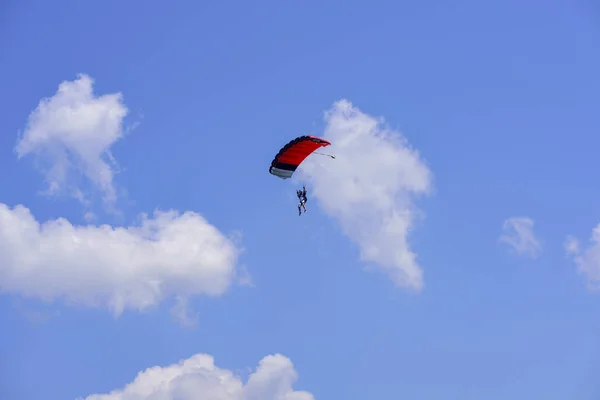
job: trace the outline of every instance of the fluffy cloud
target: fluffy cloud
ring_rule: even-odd
[[[95,96],[93,92],[93,81],[88,75],[79,75],[75,81],[65,81],[60,84],[56,93],[53,97],[42,99],[37,107],[29,116],[25,130],[19,139],[15,150],[19,158],[29,155],[34,155],[46,178],[49,194],[56,194],[66,191],[71,195],[85,203],[85,196],[77,184],[77,177],[83,176],[102,193],[105,201],[109,204],[116,200],[116,191],[112,182],[116,165],[110,151],[111,146],[123,136],[123,120],[128,111],[122,100],[122,95],[118,93]]]
[[[572,257],[577,266],[580,273],[584,274],[587,279],[590,288],[596,289],[600,288],[600,224],[593,229],[589,245],[584,250],[576,238],[572,236],[568,236],[565,245],[565,249],[568,255]]]
[[[418,212],[414,205],[414,196],[429,193],[432,183],[432,174],[415,149],[410,148],[400,133],[383,126],[383,120],[363,113],[346,100],[340,100],[325,114],[326,126],[323,137],[333,143],[327,150],[336,154],[336,160],[315,156],[306,160],[298,171],[299,177],[313,184],[311,196],[319,201],[325,212],[337,220],[348,237],[359,246],[362,260],[373,263],[386,272],[397,285],[420,290],[423,285],[423,272],[416,260],[416,254],[411,251],[408,241],[408,236]]]
[[[499,240],[504,243],[510,246],[517,254],[524,255],[534,258],[538,256],[541,251],[541,245],[534,233],[534,222],[532,219],[525,217],[513,217],[504,221],[503,226],[503,233]]]
[[[179,296],[177,313],[184,309],[181,300],[193,295],[217,296],[225,292],[236,277],[236,266],[239,250],[233,242],[198,214],[191,212],[180,214],[174,211],[155,213],[153,217],[142,215],[140,225],[126,227],[96,226],[75,226],[61,218],[40,224],[26,207],[20,206],[12,208],[0,203],[0,291],[49,300],[61,298],[68,302],[93,307],[107,307],[118,316],[125,309],[142,310],[158,303],[169,296]]]
[[[209,400],[314,400],[314,396],[308,392],[294,391],[291,386],[297,380],[297,374],[290,360],[284,356],[278,354],[268,356],[262,359],[257,369],[249,378],[246,384],[229,370],[216,367],[211,356],[204,354],[198,354],[176,364],[165,367],[156,366],[139,373],[133,382],[127,385],[121,390],[116,390],[108,394],[95,394],[79,400],[194,400],[198,399]]]

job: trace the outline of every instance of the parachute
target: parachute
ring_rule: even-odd
[[[331,143],[323,139],[313,136],[300,136],[282,147],[274,158],[269,169],[270,173],[282,179],[289,179],[304,160],[318,148],[329,146]],[[335,156],[324,154],[332,158],[335,158]]]

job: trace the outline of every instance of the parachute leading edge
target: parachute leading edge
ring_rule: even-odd
[[[323,139],[314,136],[310,136],[301,136],[291,141],[281,148],[280,150],[273,160],[269,169],[270,173],[282,179],[287,179],[291,178],[293,174],[302,162],[312,153],[319,148],[329,146],[331,143]]]

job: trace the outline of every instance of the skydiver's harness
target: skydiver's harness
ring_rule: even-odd
[[[307,200],[305,192],[298,190],[297,193],[297,195],[299,199],[301,204],[307,203],[306,202]]]
[[[299,197],[300,205],[302,205],[306,203],[306,198],[304,196],[300,195]]]

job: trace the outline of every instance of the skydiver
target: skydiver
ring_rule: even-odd
[[[303,185],[302,197],[303,203],[306,203],[307,201],[307,192],[305,186]]]
[[[304,212],[306,212],[306,208],[305,203],[306,202],[305,191],[297,190],[297,195],[299,199],[300,202],[298,206],[299,215],[301,215],[302,211],[301,210],[301,206],[304,210]]]

